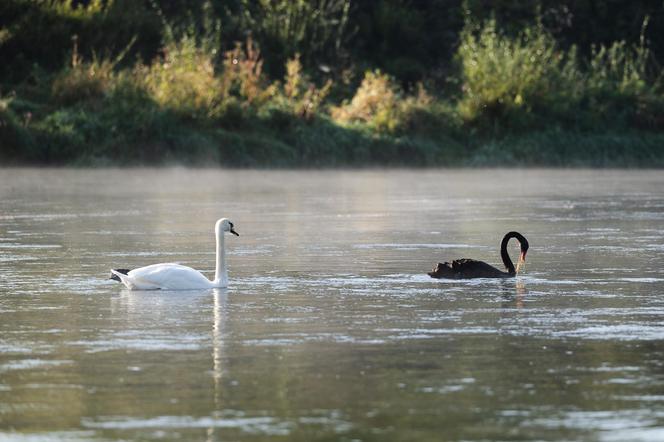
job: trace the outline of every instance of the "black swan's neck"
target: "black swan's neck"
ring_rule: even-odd
[[[507,273],[511,275],[515,275],[516,271],[513,263],[508,253],[507,248],[508,243],[511,238],[515,238],[519,241],[521,248],[521,253],[524,254],[527,252],[529,246],[528,242],[524,236],[517,232],[513,231],[506,234],[503,239],[501,243],[501,256],[503,263],[507,270]]]

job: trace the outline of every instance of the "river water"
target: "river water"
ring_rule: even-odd
[[[664,173],[652,171],[519,170],[353,171],[74,170],[4,169],[0,171],[0,440],[32,441],[125,440],[345,440],[349,441],[514,440],[640,441],[664,438]],[[230,285],[226,290],[171,292],[131,292],[108,278],[110,268],[140,266],[160,262],[180,262],[214,276],[214,221],[229,216],[241,237],[227,236]],[[434,281],[425,274],[436,262],[463,257],[480,259],[499,266],[499,241],[508,230],[519,230],[530,240],[527,267],[515,280]]]

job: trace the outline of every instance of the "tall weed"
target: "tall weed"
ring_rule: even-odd
[[[88,100],[95,100],[103,98],[115,85],[116,77],[114,70],[126,55],[135,41],[135,37],[114,59],[105,58],[100,59],[94,54],[91,61],[84,61],[78,50],[78,36],[74,36],[70,65],[55,76],[51,86],[51,95],[59,105],[70,105]]]

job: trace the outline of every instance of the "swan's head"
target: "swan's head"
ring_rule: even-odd
[[[237,236],[239,236],[239,235],[234,229],[234,225],[230,220],[226,218],[223,218],[218,220],[215,226],[215,230],[217,234],[222,234],[226,232],[229,232]]]

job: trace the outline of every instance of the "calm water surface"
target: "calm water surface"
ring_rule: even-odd
[[[32,441],[123,440],[345,440],[349,441],[524,440],[643,441],[664,438],[664,173],[644,171],[425,171],[295,172],[152,170],[23,170],[0,169],[0,440]],[[241,237],[227,237],[230,283],[228,290],[173,292],[130,292],[107,277],[111,267],[134,267],[159,262],[178,262],[214,275],[214,222],[223,215],[232,219]],[[498,244],[508,230],[524,232],[531,244],[526,271],[514,280],[439,281],[424,274],[438,261],[469,256],[499,265]]]

